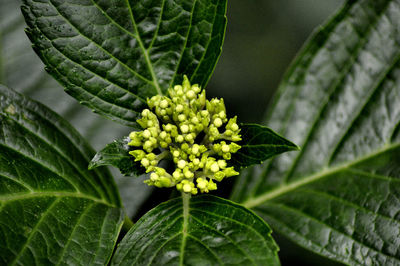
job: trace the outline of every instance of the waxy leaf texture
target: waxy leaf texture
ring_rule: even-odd
[[[35,50],[45,64],[48,71],[65,87],[67,92],[82,103],[97,112],[113,120],[129,126],[138,126],[136,122],[142,109],[146,106],[146,98],[156,94],[163,94],[170,87],[181,82],[185,73],[191,81],[205,87],[220,55],[226,26],[226,0],[183,0],[175,1],[159,0],[149,1],[115,0],[111,1],[93,0],[74,1],[48,0],[44,1],[24,0],[22,9],[29,27],[26,32],[34,45]]]
[[[299,153],[287,153],[259,167],[255,167],[241,174],[232,197],[258,213],[275,229],[300,245],[322,255],[343,263],[366,265],[400,265],[400,93],[400,0],[362,0],[349,2],[329,21],[319,29],[305,46],[290,68],[281,85],[275,102],[264,123],[302,147]]]
[[[271,236],[271,230],[263,220],[250,211],[232,202],[213,196],[199,196],[189,199],[187,194],[182,198],[177,198],[161,204],[142,217],[127,234],[119,245],[111,265],[252,265],[280,265],[277,254],[278,248]]]
[[[42,105],[30,100],[3,86],[0,86],[0,251],[0,265],[61,264],[87,265],[96,264],[106,264],[110,258],[123,220],[123,213],[117,190],[112,178],[106,169],[87,171],[87,165],[93,154],[92,150],[74,129],[60,117]]]

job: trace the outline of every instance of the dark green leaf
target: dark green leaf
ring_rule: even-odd
[[[183,199],[177,198],[161,204],[142,217],[127,234],[119,245],[112,262],[113,265],[280,265],[277,254],[278,248],[271,236],[271,229],[258,216],[241,206],[214,196],[203,196],[195,197],[191,200],[185,195]]]
[[[123,219],[123,215],[117,190],[112,178],[106,169],[88,171],[86,166],[94,152],[73,128],[60,117],[42,105],[27,99],[0,85],[0,251],[0,264],[5,265],[58,264],[58,263],[79,265],[106,264],[112,253]]]
[[[44,104],[70,122],[91,145],[96,150],[103,148],[104,145],[119,137],[125,136],[132,130],[124,126],[119,125],[92,112],[87,108],[81,105],[63,91],[61,86],[49,75],[45,72],[43,64],[31,48],[29,40],[24,32],[26,25],[20,9],[21,1],[17,0],[10,1],[6,0],[0,0],[0,83],[5,84],[7,87],[12,88]],[[147,185],[143,183],[143,179],[123,178],[118,170],[111,169],[116,182],[127,214],[131,217],[135,214],[138,208],[150,193],[151,189]]]
[[[233,198],[254,209],[279,231],[297,243],[317,253],[345,263],[367,265],[400,265],[400,259],[400,90],[400,0],[364,0],[360,1],[349,1],[340,12],[316,32],[295,61],[282,82],[276,101],[269,113],[266,124],[300,145],[302,149],[300,153],[287,153],[260,167],[256,167],[243,173],[237,184]]]
[[[270,129],[264,126],[256,124],[240,124],[242,140],[239,144],[241,147],[238,152],[233,154],[230,163],[236,166],[245,167],[256,164],[259,164],[268,159],[276,155],[289,151],[297,150],[299,149],[296,145],[282,137]]]
[[[50,0],[42,1],[24,0],[23,12],[29,27],[27,31],[36,51],[46,65],[49,72],[66,87],[67,92],[84,104],[101,114],[126,125],[137,126],[136,121],[147,97],[164,92],[173,84],[181,80],[185,73],[191,81],[205,87],[219,57],[224,36],[226,21],[226,0],[188,0],[170,1],[162,0],[146,1],[116,0],[108,1],[98,0],[68,1]]]
[[[137,176],[141,175],[145,173],[145,169],[140,164],[140,162],[134,161],[133,156],[129,154],[130,146],[127,144],[131,141],[129,137],[125,137],[125,138],[117,140],[109,144],[103,149],[94,156],[89,165],[89,169],[93,169],[100,166],[111,165],[116,167],[120,170],[123,175],[130,176]]]

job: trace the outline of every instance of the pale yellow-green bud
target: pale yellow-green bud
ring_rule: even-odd
[[[223,171],[226,177],[229,177],[234,176],[240,174],[234,170],[234,167],[230,167],[223,170]]]
[[[141,114],[143,116],[141,117],[146,117],[150,114],[150,110],[148,109],[144,109]]]
[[[215,162],[210,166],[210,170],[215,173],[219,171],[219,166],[217,162]]]
[[[175,111],[179,113],[182,112],[183,112],[184,108],[184,106],[180,104],[179,104],[175,107]]]
[[[132,139],[128,144],[130,146],[140,146],[142,145],[142,141],[138,138],[134,138],[136,139]]]
[[[184,173],[185,178],[192,178],[194,176],[193,172],[192,172],[188,169],[186,169],[183,171]]]
[[[147,128],[145,131],[144,129],[142,136],[145,138],[150,138],[151,136],[151,134],[149,130]]]
[[[159,178],[158,174],[157,174],[153,172],[152,174],[151,172],[150,179],[150,180],[154,182],[154,181],[158,181],[159,179]]]
[[[148,109],[144,109],[141,114],[143,118],[136,120],[144,131],[131,132],[129,136],[130,140],[129,145],[136,149],[129,152],[146,169],[146,173],[150,173],[149,179],[145,183],[159,187],[175,187],[180,191],[194,195],[199,192],[206,193],[217,188],[215,181],[220,181],[227,177],[239,174],[231,167],[227,167],[227,161],[231,159],[231,154],[237,152],[240,146],[234,142],[241,140],[240,129],[236,122],[237,118],[227,119],[226,109],[223,99],[216,99],[206,100],[206,93],[197,84],[191,85],[188,78],[184,76],[183,83],[167,90],[168,95],[156,95],[147,99]],[[176,169],[167,170],[159,166],[160,161],[172,160]]]
[[[216,118],[213,123],[216,127],[221,127],[223,123],[221,119],[220,118]]]
[[[237,131],[239,128],[237,124],[235,123],[233,123],[230,128],[231,128],[232,131]]]
[[[192,90],[188,90],[186,93],[186,97],[189,99],[192,99],[196,97],[196,93]]]
[[[186,119],[186,115],[184,114],[179,114],[178,117],[177,117],[180,122],[184,122]]]
[[[161,101],[159,106],[162,108],[164,108],[164,109],[168,107],[168,101],[164,99],[164,100]]]
[[[197,182],[197,186],[199,189],[204,190],[207,186],[207,184],[208,182],[201,178],[199,178],[195,181]]]
[[[186,162],[187,161],[182,160],[178,161],[178,165],[177,163],[178,168],[182,169],[185,168],[186,164]]]
[[[189,134],[185,136],[185,140],[191,143],[191,141],[192,143],[194,139],[192,134]]]
[[[192,190],[192,186],[191,188],[190,184],[184,184],[183,187],[183,191],[187,193],[190,193]]]
[[[208,190],[216,190],[217,188],[216,182],[215,184],[211,179],[210,181],[209,181],[207,186]]]
[[[144,151],[140,150],[133,150],[135,151],[131,151],[128,153],[135,157],[135,161],[139,161],[143,159],[146,155],[146,153]]]
[[[176,169],[173,173],[173,175],[172,175],[175,180],[180,180],[182,178],[182,174],[180,170],[181,169]]]
[[[231,150],[230,149],[229,145],[224,144],[224,145],[221,146],[221,148],[222,152],[227,153]]]
[[[241,146],[233,142],[229,144],[230,152],[232,153],[236,153],[241,147]]]
[[[188,133],[189,131],[189,126],[185,124],[180,127],[182,133]]]
[[[219,160],[217,161],[219,168],[223,169],[226,168],[227,164],[225,160]]]
[[[162,131],[159,135],[160,138],[163,139],[167,139],[165,138],[169,135],[164,131]]]
[[[225,173],[221,171],[218,172],[214,174],[214,179],[220,182],[225,177]]]
[[[147,167],[150,165],[150,161],[146,158],[143,158],[141,161],[142,166]]]

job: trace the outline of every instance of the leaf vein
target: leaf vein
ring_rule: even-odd
[[[46,216],[50,214],[50,210],[56,206],[56,205],[60,200],[60,198],[54,200],[44,213],[42,213],[41,217],[32,229],[29,236],[26,240],[24,244],[21,248],[17,255],[10,264],[11,265],[15,265],[22,255],[24,251],[27,247],[29,243],[33,237],[34,233],[38,231],[39,227],[44,220]]]
[[[144,46],[140,35],[133,15],[133,11],[131,6],[129,0],[126,0],[127,5],[130,13],[131,20],[132,22],[137,35],[137,39],[140,47],[143,53],[148,67],[153,80],[153,82],[157,91],[159,95],[163,95],[162,91],[159,84],[153,68],[153,66],[148,53]]]
[[[50,0],[50,2],[59,15],[72,27],[83,37],[95,45],[107,54],[112,58],[122,65],[129,71],[133,74],[147,83],[152,84],[152,81],[149,80],[135,71],[130,67],[124,63],[114,55],[92,39],[85,35],[66,17],[62,14],[61,13],[54,3]],[[135,38],[136,38],[133,34],[129,32],[107,15],[107,13],[92,0],[90,0],[97,8],[101,10],[103,15],[113,24],[117,26],[120,30],[122,30],[127,33],[131,36]]]
[[[317,218],[292,207],[281,203],[275,203],[271,202],[268,204],[273,205],[274,205],[283,209],[285,209],[290,212],[295,213],[301,216],[303,216],[310,220],[315,222],[320,225],[325,226],[331,230],[343,235],[343,236],[347,237],[353,241],[353,242],[358,244],[361,246],[366,247],[366,248],[374,251],[381,255],[383,255],[391,258],[398,262],[400,262],[400,260],[397,258],[389,254],[384,253],[380,250],[374,247],[365,244],[353,238],[352,236],[340,231],[337,229],[317,219]]]

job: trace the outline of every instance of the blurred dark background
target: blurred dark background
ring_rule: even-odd
[[[312,31],[333,14],[341,5],[344,1],[338,0],[229,0],[228,5],[228,25],[222,54],[207,89],[208,96],[224,97],[228,109],[239,116],[240,120],[244,122],[259,122],[262,118],[265,111],[286,69]]]
[[[341,0],[228,0],[228,26],[222,55],[207,89],[208,97],[224,97],[229,115],[238,114],[240,122],[260,122],[271,99],[286,69],[312,31],[330,16],[345,1]],[[97,150],[118,137],[128,134],[129,129],[106,120],[94,114],[64,93],[58,84],[43,71],[43,65],[31,49],[29,41],[23,31],[25,25],[19,9],[20,0],[0,0],[0,82],[47,105],[72,123],[91,144]],[[118,171],[112,170],[128,215],[135,218],[146,212],[149,208],[170,197],[170,190],[158,190],[149,197],[153,190],[143,184],[143,179],[135,179],[121,176]],[[274,233],[281,250],[279,254],[283,265],[335,265],[334,263],[303,249]],[[228,195],[229,191],[222,192]]]

